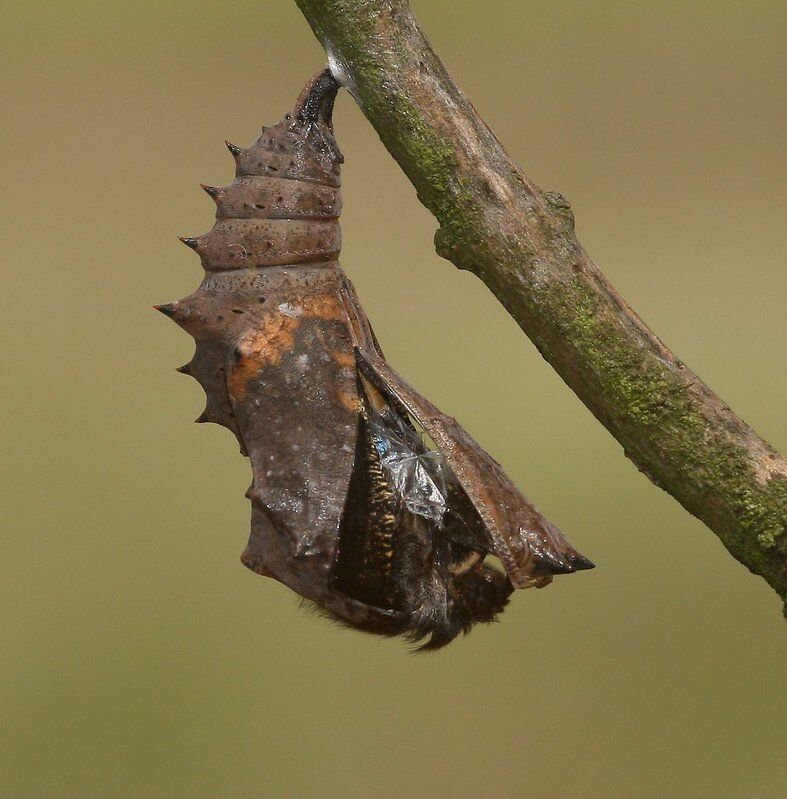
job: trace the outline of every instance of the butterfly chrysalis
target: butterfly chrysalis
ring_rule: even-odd
[[[226,188],[203,187],[217,204],[216,222],[209,234],[182,240],[200,256],[206,275],[200,287],[187,298],[158,308],[196,338],[196,355],[180,370],[197,378],[208,396],[200,421],[217,422],[233,432],[252,464],[253,482],[247,493],[252,505],[251,536],[241,562],[257,573],[274,578],[346,625],[379,634],[402,635],[425,648],[438,648],[479,622],[493,621],[515,588],[543,587],[556,575],[593,567],[518,490],[499,465],[456,423],[414,390],[388,365],[352,286],[337,260],[340,249],[340,153],[333,136],[332,111],[338,85],[326,70],[308,83],[291,114],[263,132],[249,149],[227,144],[236,162],[236,179]],[[484,561],[490,554],[502,562],[503,572]]]

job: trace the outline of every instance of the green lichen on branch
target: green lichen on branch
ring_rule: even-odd
[[[580,273],[571,290],[556,298],[554,293],[538,298],[544,314],[560,319],[559,334],[573,351],[572,359],[581,362],[585,378],[594,380],[593,395],[604,399],[593,407],[596,416],[616,435],[627,454],[648,477],[714,530],[733,556],[763,577],[787,600],[784,578],[787,561],[787,475],[769,471],[769,464],[778,464],[779,456],[774,452],[739,444],[723,406],[710,408],[703,392],[695,392],[697,378],[678,362],[667,365],[651,350],[635,348],[620,333],[619,326],[605,314],[597,294]],[[574,313],[554,307],[555,298],[561,306],[570,301]]]
[[[711,528],[735,558],[762,577],[787,601],[787,462],[733,413],[711,390],[676,358],[621,299],[584,252],[574,236],[571,208],[558,193],[543,193],[511,162],[502,146],[458,88],[420,30],[405,0],[296,0],[328,54],[333,69],[342,78],[385,145],[415,187],[419,198],[440,222],[434,243],[439,254],[480,276],[552,366],[617,440],[640,470]]]

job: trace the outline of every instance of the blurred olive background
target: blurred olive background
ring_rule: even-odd
[[[500,624],[482,629],[433,656],[412,656],[404,645],[336,628],[303,612],[290,592],[245,570],[237,560],[247,538],[249,468],[226,429],[190,424],[203,407],[199,385],[172,370],[191,357],[193,342],[150,306],[186,295],[201,279],[197,259],[175,237],[209,230],[213,207],[197,183],[226,184],[233,175],[223,138],[245,145],[284,114],[325,56],[290,0],[215,2],[27,2],[2,3],[2,174],[3,530],[0,564],[0,796],[5,797],[470,797],[784,797],[787,768],[787,631],[776,594],[732,559],[711,533],[638,473],[476,278],[437,258],[432,249],[433,221],[348,95],[337,104],[336,129],[346,160],[343,264],[355,282],[392,363],[437,404],[461,420],[598,568],[516,596]],[[784,302],[787,193],[787,8],[783,2],[471,2],[420,0],[413,7],[449,67],[514,156],[541,187],[562,191],[573,204],[582,241],[618,289],[675,351],[774,446],[787,448]]]

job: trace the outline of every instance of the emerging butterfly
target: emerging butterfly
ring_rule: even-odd
[[[293,111],[246,149],[227,143],[237,165],[237,178],[226,188],[203,187],[217,204],[217,221],[209,234],[181,240],[198,253],[207,274],[197,291],[183,300],[157,307],[197,339],[193,360],[178,371],[195,376],[207,394],[206,410],[197,421],[216,422],[232,430],[253,467],[251,536],[241,561],[256,573],[277,579],[329,615],[354,628],[385,635],[401,634],[424,649],[440,648],[477,622],[493,622],[515,588],[544,587],[554,576],[593,567],[519,491],[497,463],[461,427],[414,390],[388,365],[352,286],[339,264],[340,154],[333,136],[332,111],[338,85],[327,70],[307,84]],[[484,562],[487,555],[497,556],[505,573]]]

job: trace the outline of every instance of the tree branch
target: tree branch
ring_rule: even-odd
[[[346,85],[439,224],[435,239],[437,253],[480,277],[535,344],[538,350],[621,445],[639,469],[709,527],[736,559],[761,576],[787,601],[787,461],[745,424],[655,336],[595,267],[575,237],[572,212],[562,195],[541,191],[518,168],[454,82],[424,36],[404,0],[296,0],[327,53],[333,74]]]

